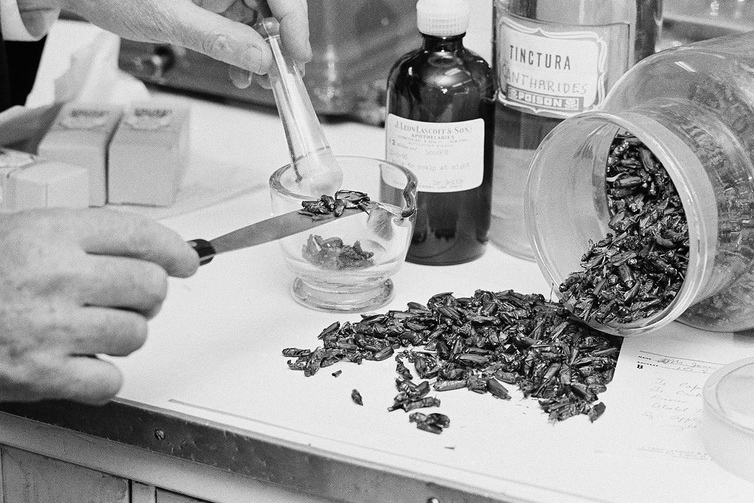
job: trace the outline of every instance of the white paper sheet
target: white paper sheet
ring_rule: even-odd
[[[619,397],[612,406],[611,418],[630,425],[634,433],[611,444],[612,451],[628,456],[659,457],[711,461],[702,444],[700,436],[702,413],[702,389],[707,378],[722,365],[754,354],[754,337],[714,334],[675,324],[663,330],[662,336],[632,337],[624,340],[615,377],[609,388],[609,397]]]

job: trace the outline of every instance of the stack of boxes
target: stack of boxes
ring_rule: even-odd
[[[149,101],[131,104],[125,111],[118,107],[104,105],[73,103],[64,105],[39,145],[37,156],[11,150],[0,148],[0,212],[10,212],[33,208],[58,206],[71,207],[102,206],[106,204],[130,204],[156,206],[170,206],[175,202],[187,164],[189,148],[189,107],[184,105]]]
[[[107,170],[108,146],[122,115],[122,111],[119,107],[89,105],[67,104],[62,107],[54,122],[40,143],[37,151],[40,157],[83,167],[88,173],[89,206],[104,206],[107,201]]]

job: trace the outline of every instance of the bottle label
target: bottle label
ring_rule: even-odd
[[[467,121],[435,123],[412,120],[389,114],[386,121],[386,160],[410,169],[418,177],[418,191],[439,193],[463,191],[475,188],[482,184],[484,171],[484,143],[485,127],[484,120],[480,118]],[[387,184],[401,189],[406,183],[393,183],[388,179],[384,179]]]
[[[622,23],[603,26],[567,26],[537,21],[508,14],[499,17],[496,29],[497,74],[499,83],[498,99],[505,105],[543,116],[563,118],[594,108],[603,101],[608,90],[608,83],[613,80],[609,73],[615,66],[611,66],[609,58],[625,58],[628,39],[628,26]],[[610,41],[624,41],[622,50],[610,46]],[[627,64],[621,61],[617,69],[621,74],[626,68]]]

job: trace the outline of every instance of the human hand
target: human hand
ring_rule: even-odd
[[[121,387],[123,377],[115,365],[97,358],[97,354],[125,356],[142,346],[147,336],[147,321],[158,312],[166,295],[168,275],[187,278],[198,269],[198,255],[178,235],[145,217],[102,209],[79,210],[35,210],[0,217],[0,401],[25,401],[49,398],[70,399],[87,403],[101,403],[113,397]]]
[[[179,45],[256,74],[266,74],[272,62],[272,55],[267,43],[249,24],[253,23],[260,11],[264,13],[268,8],[281,24],[281,40],[294,61],[305,62],[311,58],[306,0],[85,0],[60,0],[63,8],[84,18],[96,25],[125,38],[138,41]],[[41,0],[20,0],[20,2],[33,2]]]

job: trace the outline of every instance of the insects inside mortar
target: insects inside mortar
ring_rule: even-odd
[[[363,249],[360,242],[356,240],[351,246],[345,243],[338,236],[326,238],[313,234],[308,237],[306,244],[302,248],[302,255],[305,260],[322,269],[334,270],[367,268],[374,265],[373,257],[375,253]],[[375,205],[367,194],[362,192],[349,190],[339,190],[334,196],[322,195],[319,199],[302,201],[302,208],[299,213],[310,217],[314,220],[322,220],[341,217],[345,210],[358,208],[365,212],[369,212]]]

